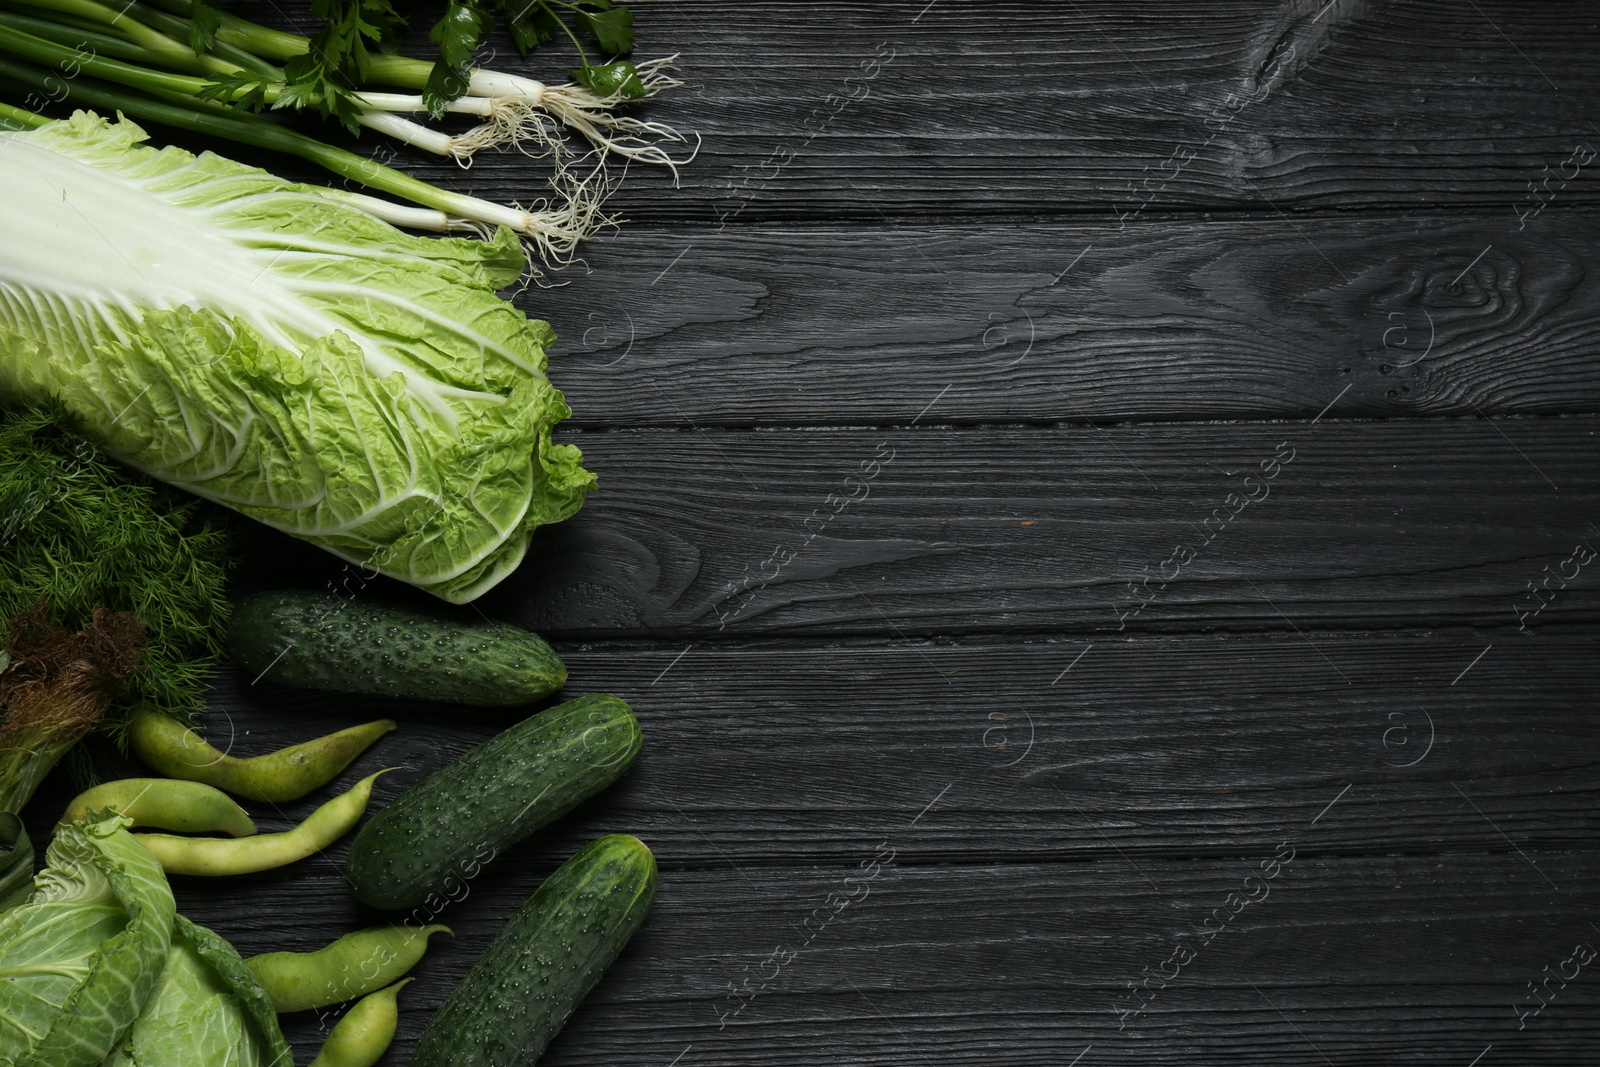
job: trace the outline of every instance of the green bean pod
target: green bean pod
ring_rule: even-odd
[[[309,1067],[373,1067],[388,1049],[396,1032],[398,1021],[397,995],[411,979],[404,980],[367,996],[352,1007],[331,1030],[328,1037]]]
[[[371,994],[396,981],[420,961],[426,951],[430,935],[441,932],[453,934],[449,927],[437,924],[424,927],[394,926],[373,928],[352,932],[313,952],[273,952],[251,957],[245,961],[279,1013],[302,1011],[334,1005]]]
[[[253,758],[241,759],[219,751],[194,732],[170,716],[147,707],[139,710],[131,721],[129,734],[133,751],[150,766],[169,777],[207,784],[246,799],[276,803],[294,801],[333,780],[360,754],[381,737],[397,727],[392,719],[377,720]]]
[[[177,836],[168,834],[137,834],[131,835],[154,854],[166,873],[211,876],[253,873],[286,865],[318,853],[354,827],[366,810],[373,783],[378,776],[396,768],[387,768],[363,779],[347,792],[324,803],[301,823],[289,831],[237,839]]]
[[[91,811],[110,809],[132,820],[134,826],[186,833],[223,833],[236,837],[248,837],[257,834],[257,828],[248,814],[231,798],[219,790],[202,783],[162,778],[131,778],[104,783],[87,790],[71,801],[61,819],[60,824],[76,821]]]

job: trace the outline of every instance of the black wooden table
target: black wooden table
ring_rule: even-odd
[[[705,137],[681,184],[636,167],[614,202],[629,219],[556,288],[517,298],[561,333],[551,372],[577,412],[563,437],[581,446],[601,485],[577,519],[540,533],[528,563],[478,607],[551,636],[571,668],[570,694],[612,690],[637,707],[647,747],[624,782],[480,875],[403,997],[403,1031],[386,1063],[403,1064],[426,1016],[543,875],[600,832],[636,832],[658,852],[662,888],[647,926],[542,1062],[556,1067],[794,1065],[1572,1064],[1600,1060],[1600,842],[1595,814],[1600,625],[1600,126],[1597,12],[1588,4],[1393,2],[742,3],[638,0],[641,54],[677,53],[688,84],[646,111]],[[249,753],[384,714],[403,724],[340,783],[391,762],[381,799],[510,722],[511,717],[274,690],[227,673],[209,727]],[[338,848],[323,861],[223,885],[178,880],[180,907],[250,952],[315,944],[377,919],[345,891]],[[338,581],[338,564],[288,540],[254,531],[241,588]],[[536,169],[512,156],[412,169],[492,196],[535,196]],[[320,1040],[316,1018],[287,1022],[303,1063]]]

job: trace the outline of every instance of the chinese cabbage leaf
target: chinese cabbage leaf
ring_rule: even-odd
[[[571,412],[545,374],[549,326],[528,318],[494,292],[516,281],[524,261],[515,235],[503,227],[492,241],[410,236],[324,194],[212,154],[149,148],[135,124],[82,112],[34,130],[0,134],[0,396],[58,395],[119,458],[152,475],[458,604],[482,594],[517,566],[536,526],[574,514],[594,481],[575,447],[552,443],[551,430]]]

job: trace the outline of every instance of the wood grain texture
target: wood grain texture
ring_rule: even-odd
[[[1551,213],[1519,229],[1515,218],[1378,218],[1134,223],[1124,233],[1107,224],[751,228],[707,237],[685,230],[632,227],[589,248],[587,274],[573,272],[566,287],[525,292],[519,304],[558,328],[552,372],[585,427],[906,424],[939,395],[926,419],[941,423],[1316,417],[1577,413],[1600,410],[1600,370],[1592,356],[1600,333],[1600,227],[1588,216]]]
[[[624,1064],[723,1067],[757,1064],[1066,1064],[1092,1046],[1082,1063],[1465,1064],[1492,1042],[1503,1060],[1536,1067],[1581,1062],[1600,1037],[1592,963],[1519,1032],[1518,1013],[1538,1005],[1527,985],[1560,968],[1577,944],[1600,945],[1591,924],[1600,875],[1593,852],[1365,857],[1318,857],[1313,826],[1256,854],[1218,861],[1142,860],[1137,872],[1125,865],[1028,863],[955,868],[909,864],[915,835],[893,830],[846,867],[668,871],[646,926],[539,1064],[546,1066]],[[459,931],[455,941],[439,938],[404,994],[401,1032],[386,1062],[404,1063],[424,1021],[558,855],[546,855],[505,881],[486,872],[467,897],[439,917]],[[345,896],[336,872],[318,870],[303,875],[292,893],[271,885],[251,887],[252,906],[212,918],[246,952],[340,931],[303,917],[306,898]],[[1180,943],[1195,946],[1197,955],[1137,1017],[1118,1016],[1136,1002],[1128,986],[1160,971]],[[318,1019],[309,1013],[285,1018],[302,1062],[320,1041]],[[1262,893],[1224,925],[1231,894]],[[1267,882],[1261,864],[1289,854],[1294,858]],[[179,886],[180,905],[194,911],[188,886]],[[299,915],[292,933],[280,925],[285,912]],[[1556,877],[1555,889],[1539,878],[1532,864]],[[1210,916],[1211,942],[1197,936]]]
[[[1257,857],[1221,865],[1159,864],[1144,869],[1149,881],[1125,871],[1013,864],[985,869],[885,867],[858,902],[841,911],[777,977],[720,1032],[721,1014],[741,1005],[727,988],[757,988],[773,949],[805,946],[804,920],[834,892],[855,893],[837,871],[785,872],[786,906],[768,910],[782,892],[718,872],[684,880],[689,908],[665,893],[657,919],[617,971],[615,988],[575,1022],[552,1057],[555,1063],[667,1063],[690,1045],[680,1064],[851,1063],[1064,1064],[1094,1045],[1082,1063],[1274,1063],[1467,1062],[1484,1047],[1463,1026],[1501,1038],[1521,1063],[1556,1063],[1595,1041],[1594,992],[1573,983],[1563,1018],[1559,999],[1518,1036],[1513,1006],[1528,979],[1567,956],[1576,941],[1595,942],[1582,898],[1594,884],[1593,868],[1575,872],[1560,893],[1501,858],[1403,857],[1330,861],[1297,855],[1261,904],[1244,912],[1191,963],[1189,989],[1179,980],[1123,1031],[1116,1027],[1127,984],[1166,960],[1174,944],[1257,868]],[[684,1000],[665,996],[636,1007],[621,991],[631,975],[633,988],[688,988]],[[1402,978],[1368,954],[1378,945],[1419,961]],[[717,929],[719,937],[682,936],[695,927]]]
[[[561,438],[581,445],[602,486],[577,519],[539,533],[527,564],[477,609],[556,637],[577,692],[616,691],[639,710],[647,747],[624,780],[489,867],[442,916],[459,938],[437,941],[408,991],[391,1067],[405,1064],[425,1019],[544,874],[598,833],[637,832],[658,851],[663,889],[646,928],[540,1064],[704,1067],[1224,1065],[1563,1065],[1592,1061],[1600,1036],[1596,965],[1535,999],[1532,986],[1600,937],[1597,795],[1600,610],[1596,247],[1600,237],[1597,21],[1584,6],[1430,0],[1203,3],[638,0],[641,55],[677,52],[688,85],[638,110],[705,137],[681,180],[636,167],[611,204],[630,220],[558,288],[516,297],[562,332],[551,371],[578,413]],[[277,690],[228,670],[213,697],[210,735],[243,755],[386,714],[403,723],[325,794],[386,763],[379,802],[508,724],[514,715]],[[303,865],[219,884],[178,878],[179,907],[250,952],[315,946],[385,917],[357,905],[342,878],[344,841]],[[289,584],[444,608],[242,522],[240,592]],[[542,165],[509,154],[405,169],[479,195],[527,201],[544,193]],[[1140,983],[1286,849],[1295,857],[1134,1017]],[[57,774],[28,814],[39,844],[72,790]],[[310,1015],[285,1021],[303,1063],[321,1039]],[[277,830],[310,812],[321,794],[260,818]],[[300,10],[247,2],[237,9],[280,24]]]
[[[563,646],[576,693],[599,681],[635,704],[648,740],[638,765],[615,787],[489,866],[439,918],[459,934],[436,942],[406,998],[401,1041],[387,1062],[403,1064],[424,1020],[535,884],[583,842],[608,831],[640,833],[661,859],[662,895],[644,932],[543,1063],[667,1063],[687,1046],[701,1064],[786,1063],[1056,1063],[1093,1044],[1102,1063],[1193,1062],[1435,1062],[1472,1042],[1506,1041],[1521,1064],[1557,1063],[1596,1040],[1595,996],[1581,977],[1520,1034],[1515,1013],[1535,1006],[1525,986],[1586,941],[1597,879],[1594,769],[1600,748],[1592,707],[1600,664],[1592,628],[1559,627],[1523,636],[1453,634],[1143,636],[1088,648],[1076,641],[922,644],[759,642],[670,653],[660,646]],[[377,804],[502,726],[515,714],[321,695],[258,684],[228,670],[215,696],[207,734],[242,756],[387,713],[404,722],[324,794],[384,764],[404,768],[377,783]],[[250,953],[317,944],[388,917],[356,905],[342,878],[346,840],[298,866],[221,883],[177,878],[180,908]],[[1294,855],[1259,904],[1244,907],[1140,1016],[1124,1022],[1116,1010],[1137,1007],[1125,985],[1159,969],[1179,943],[1288,844]],[[57,775],[30,810],[39,842],[71,790]],[[320,803],[322,793],[261,816],[263,830],[281,829]],[[285,1020],[304,1060],[321,1038],[314,1014]],[[779,946],[798,955],[779,967],[768,957]]]
[[[811,3],[649,0],[637,4],[639,56],[675,55],[687,84],[638,108],[639,115],[701,136],[700,154],[675,185],[665,170],[635,167],[615,204],[634,222],[684,224],[698,234],[777,220],[854,222],[1087,215],[1111,219],[1237,210],[1275,219],[1286,213],[1470,208],[1509,220],[1546,202],[1589,208],[1600,202],[1592,166],[1562,179],[1562,164],[1580,143],[1600,149],[1591,102],[1600,86],[1591,58],[1600,42],[1600,27],[1570,7],[1485,0],[1470,7],[1434,0],[1378,4],[1357,0],[1320,4],[1261,0],[1218,6],[1193,0],[1135,7],[1106,0],[1040,3],[901,0]],[[524,203],[545,194],[548,169],[516,152],[481,154],[465,175],[455,163],[407,151],[404,168],[431,182]],[[565,74],[571,50],[523,61],[503,37],[483,56],[487,64],[556,81]],[[305,31],[306,21],[271,3],[250,0],[229,7],[274,26]]]
[[[536,853],[574,851],[597,832],[629,829],[663,850],[677,868],[751,868],[844,862],[877,842],[885,828],[918,823],[914,862],[978,864],[1094,860],[1125,867],[1130,857],[1245,856],[1318,817],[1319,852],[1507,851],[1516,846],[1569,850],[1595,843],[1600,734],[1592,699],[1600,687],[1600,643],[1588,626],[1517,634],[1512,627],[1483,633],[1225,635],[941,642],[730,642],[677,647],[618,645],[562,647],[571,675],[568,694],[613,691],[632,703],[647,735],[644,753],[623,781],[543,840]],[[304,692],[251,680],[229,667],[214,695],[206,734],[238,755],[253,755],[360,721],[392,716],[403,723],[330,788],[281,810],[257,805],[264,826],[283,828],[378,766],[400,767],[375,784],[375,807],[524,714]],[[40,842],[71,792],[58,775],[32,812]]]
[[[640,113],[703,136],[700,154],[674,190],[668,174],[635,169],[621,204],[633,219],[733,226],[777,220],[844,219],[872,225],[891,219],[1153,214],[1215,210],[1257,213],[1471,207],[1509,217],[1534,196],[1590,206],[1600,198],[1592,176],[1542,185],[1580,142],[1600,147],[1591,106],[1600,78],[1592,63],[1600,29],[1570,7],[1487,0],[1470,7],[1434,0],[1378,4],[1355,0],[1320,3],[1164,3],[1155,9],[1110,2],[990,3],[861,0],[827,5],[823,17],[808,3],[667,2],[638,4],[641,55],[677,54],[687,88],[664,94]],[[464,181],[452,163],[420,161],[412,170],[462,185],[524,199],[538,193],[537,171],[513,155],[482,160]],[[526,69],[504,42],[494,63]],[[549,75],[548,60],[525,65]]]
[[[577,518],[540,532],[523,568],[480,602],[483,610],[559,636],[643,636],[679,640],[762,633],[904,636],[1050,630],[1090,635],[1154,629],[1514,626],[1534,603],[1528,583],[1551,582],[1543,621],[1594,622],[1600,603],[1592,577],[1568,559],[1580,541],[1600,538],[1590,526],[1600,488],[1594,417],[1541,419],[1033,428],[763,431],[754,433],[643,431],[576,435],[602,487]],[[292,557],[312,585],[338,571],[315,550],[294,548]]]
[[[710,811],[668,803],[674,825],[644,829],[625,786],[492,865],[439,918],[458,931],[455,941],[437,939],[406,995],[401,1038],[388,1062],[403,1063],[425,1019],[530,889],[582,841],[617,828],[644,831],[662,860],[662,892],[644,931],[542,1064],[667,1063],[687,1047],[700,1064],[892,1063],[915,1056],[942,1064],[1059,1063],[1092,1043],[1104,1063],[1195,1062],[1466,1062],[1492,1040],[1523,1064],[1565,1063],[1596,1040],[1595,993],[1581,975],[1521,1033],[1516,1014],[1537,1004],[1527,989],[1581,943],[1600,943],[1589,927],[1600,872],[1590,838],[1571,852],[1526,837],[1483,780],[1462,782],[1477,804],[1516,840],[1458,851],[1448,835],[1448,820],[1403,791],[1382,798],[1325,791],[1329,804],[1211,810],[1213,825],[1157,855],[1108,822],[1102,844],[1069,802],[1029,813],[1026,782],[1010,782],[1013,803],[982,812],[955,790],[918,811],[933,783],[907,781],[939,741],[938,715],[929,718],[920,750],[891,759],[861,743],[859,719],[789,708],[784,717],[809,724],[809,740],[745,712],[717,714],[718,733],[741,741],[732,767],[689,712],[647,717],[651,746],[628,786],[653,778],[664,761],[725,782]],[[293,869],[216,884],[177,879],[180,908],[250,953],[319,943],[385,917],[357,907],[342,882],[343,844]],[[777,863],[749,853],[763,829],[739,826],[752,808],[739,777],[756,745],[768,750],[764,787],[793,783],[790,817],[798,825],[820,819],[803,795],[820,779],[852,785],[885,773],[920,790],[911,803],[855,797],[847,827]],[[1117,1009],[1138,1007],[1126,985],[1159,970],[1178,944],[1196,945],[1198,956],[1138,1017],[1120,1018]],[[1323,718],[1295,726],[1301,740],[1324,748],[1367,727]],[[976,815],[999,848],[951,856],[952,829]],[[1237,727],[1218,723],[1194,754],[1222,753],[1212,781],[1226,776]],[[320,1039],[316,1016],[286,1019],[303,1061]],[[1559,717],[1516,709],[1523,745]],[[1512,687],[1555,657],[1489,676],[1489,689]],[[1286,751],[1267,740],[1245,773],[1256,778]],[[1494,727],[1484,718],[1478,767],[1493,770]],[[1596,743],[1591,724],[1569,742],[1575,759]],[[1172,742],[1148,778],[1186,779],[1170,770]],[[1387,829],[1409,820],[1417,831],[1409,843]],[[1367,855],[1343,855],[1365,830]],[[1228,898],[1235,891],[1260,897],[1249,907]],[[1140,724],[1157,735],[1165,721],[1149,715]],[[1446,837],[1427,839],[1427,823],[1445,827]],[[770,955],[778,948],[796,955],[779,966]],[[816,762],[796,774],[796,752]],[[417,744],[397,734],[385,749]],[[1221,930],[1203,945],[1195,929]]]

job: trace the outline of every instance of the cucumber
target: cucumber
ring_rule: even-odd
[[[415,1048],[414,1067],[523,1067],[536,1060],[642,923],[654,895],[657,864],[642,841],[627,835],[610,835],[593,842],[553,873],[504,927],[429,1021]]]
[[[457,624],[403,609],[310,591],[284,591],[247,596],[234,609],[228,632],[232,655],[248,674],[297,687],[495,707],[531,703],[563,687],[567,670],[551,648],[538,635],[505,623]]]
[[[523,721],[422,780],[370,819],[351,843],[346,874],[359,900],[377,908],[408,909],[428,901],[435,914],[447,891],[473,877],[493,856],[564,814],[620,776],[636,758],[642,742],[639,726],[627,704],[613,695],[592,695],[574,699]]]

